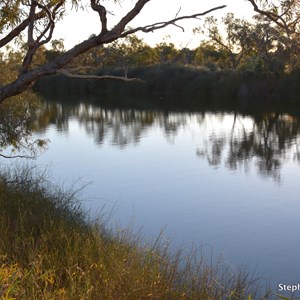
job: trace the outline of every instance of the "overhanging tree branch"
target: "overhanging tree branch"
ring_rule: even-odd
[[[29,26],[30,22],[30,17],[28,17],[25,19],[18,25],[13,29],[4,37],[0,39],[0,48],[1,48],[9,43],[15,38],[18,36]],[[45,12],[42,10],[35,14],[34,19],[37,20],[43,19],[45,16]],[[46,6],[49,8],[50,8],[54,6],[53,3],[51,3]]]
[[[140,12],[142,10],[146,3],[150,2],[150,0],[138,0],[133,9],[127,13],[113,29],[112,31],[120,36],[129,22],[133,20]]]
[[[277,25],[281,28],[285,30],[288,36],[289,35],[294,34],[296,30],[295,28],[296,24],[300,22],[300,16],[296,14],[293,20],[289,14],[292,14],[293,6],[297,5],[295,13],[298,13],[297,9],[299,8],[299,3],[295,0],[290,1],[290,3],[288,3],[287,7],[283,8],[282,9],[282,13],[274,13],[280,8],[273,5],[272,7],[272,2],[270,2],[271,7],[270,5],[269,9],[264,9],[259,7],[256,0],[247,0],[250,2],[254,9],[254,11],[266,17]]]
[[[99,0],[91,0],[91,7],[94,11],[98,12],[100,19],[102,27],[101,33],[106,33],[108,31],[107,26],[107,16],[106,8],[103,6],[99,4]]]
[[[36,0],[32,0],[30,6],[29,20],[28,31],[28,36],[27,43],[28,49],[24,59],[20,75],[21,76],[29,70],[33,58],[38,48],[47,43],[51,40],[55,26],[55,20],[56,14],[59,9],[63,4],[63,1],[59,1],[54,7],[52,11],[50,10],[48,6],[40,3]],[[42,31],[38,34],[36,38],[34,37],[36,22],[37,20],[35,19],[36,15],[35,11],[37,7],[43,11],[45,15],[47,23]]]
[[[99,80],[108,79],[124,81],[129,82],[139,82],[144,83],[146,82],[138,78],[130,78],[117,76],[107,75],[98,76],[94,75],[87,75],[73,74],[68,71],[69,70],[63,69],[61,69],[56,71],[57,74],[61,74],[71,78],[88,79]]]
[[[226,7],[226,5],[222,5],[211,9],[206,11],[202,13],[193,14],[193,15],[177,17],[171,20],[167,21],[158,22],[153,24],[134,28],[126,31],[120,35],[120,37],[124,37],[130,34],[136,33],[136,32],[140,31],[146,33],[161,29],[166,27],[170,25],[176,25],[176,22],[183,20],[192,19],[197,19],[200,17],[210,13],[214,11],[222,9]]]

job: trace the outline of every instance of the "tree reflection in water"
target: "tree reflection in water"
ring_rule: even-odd
[[[0,156],[6,158],[35,158],[41,151],[45,150],[48,141],[45,139],[33,139],[33,132],[38,129],[37,117],[42,107],[42,104],[39,97],[29,92],[27,92],[12,98],[8,101],[1,103],[0,108]]]
[[[179,129],[189,123],[189,115],[181,113],[170,113],[166,111],[126,109],[110,109],[93,106],[89,104],[83,103],[76,106],[68,105],[63,105],[56,103],[46,103],[43,112],[39,119],[40,127],[39,131],[42,132],[51,124],[56,126],[58,130],[68,133],[69,127],[69,120],[75,119],[79,122],[80,126],[84,127],[88,135],[93,136],[95,143],[99,145],[103,144],[106,139],[109,139],[109,143],[123,149],[129,144],[138,144],[149,129],[157,126],[163,129],[165,136],[170,143],[177,134]]]
[[[226,134],[212,134],[205,144],[205,148],[200,148],[196,150],[199,157],[205,157],[208,161],[210,165],[217,166],[223,163],[229,169],[234,170],[243,167],[246,172],[249,171],[251,164],[255,165],[260,175],[264,177],[271,177],[276,181],[280,181],[280,171],[284,162],[290,159],[300,161],[300,154],[298,145],[300,129],[300,123],[298,118],[287,114],[271,113],[266,113],[259,117],[258,116],[251,118],[251,126],[245,127],[244,117],[235,114],[232,127]]]
[[[232,170],[243,168],[247,173],[253,165],[262,177],[271,177],[276,181],[280,181],[280,173],[283,163],[291,158],[300,161],[300,152],[298,148],[300,125],[299,119],[295,116],[272,112],[254,116],[245,117],[239,114],[196,112],[198,113],[177,113],[159,110],[115,109],[109,109],[85,103],[81,103],[77,105],[66,105],[48,102],[45,106],[39,120],[39,131],[44,131],[49,124],[55,125],[59,131],[68,132],[69,128],[69,120],[76,119],[85,130],[88,135],[93,136],[95,143],[100,145],[107,141],[111,144],[124,149],[130,144],[138,144],[150,129],[158,127],[164,132],[164,136],[170,143],[174,140],[180,129],[189,126],[192,119],[196,121],[198,128],[203,127],[213,117],[215,124],[208,135],[203,134],[203,141],[196,150],[197,156],[207,159],[208,163],[213,166],[223,165]],[[230,127],[225,130],[222,123],[224,118],[228,119],[230,115],[231,122]]]

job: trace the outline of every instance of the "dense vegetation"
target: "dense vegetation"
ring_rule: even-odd
[[[173,110],[194,110],[216,108],[230,110],[241,110],[246,111],[261,110],[267,107],[275,110],[280,107],[293,107],[293,112],[299,111],[300,93],[298,82],[300,73],[294,72],[277,77],[271,77],[250,71],[221,70],[217,71],[210,71],[203,67],[199,68],[188,66],[150,66],[130,69],[127,70],[129,76],[136,77],[143,79],[145,83],[135,82],[125,82],[113,80],[84,80],[76,78],[71,78],[60,75],[46,77],[38,81],[35,87],[40,94],[47,98],[61,98],[62,94],[66,98],[72,97],[77,99],[81,98],[98,99],[102,104],[106,101],[109,106],[117,104],[121,107],[128,106],[130,102],[134,107],[147,108],[161,108]],[[122,75],[122,69],[102,69],[97,74],[102,75],[109,74]],[[135,99],[139,97],[141,98],[140,106]],[[142,103],[147,99],[147,103]]]

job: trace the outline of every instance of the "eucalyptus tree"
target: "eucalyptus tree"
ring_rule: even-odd
[[[159,64],[162,65],[167,65],[175,61],[178,55],[178,51],[173,43],[172,43],[164,41],[157,44],[156,45],[154,49],[157,54],[159,58]]]
[[[223,32],[220,28],[220,24],[219,20],[213,17],[206,17],[203,28],[197,28],[193,31],[204,33],[209,39],[207,43],[211,48],[215,50],[216,63],[223,68],[240,68],[273,73],[279,73],[283,71],[285,63],[286,65],[290,58],[289,43],[281,28],[264,16],[259,14],[254,16],[252,21],[236,18],[233,13],[228,13],[221,19]],[[203,42],[199,49],[203,48]]]
[[[300,0],[271,0],[273,1],[265,0],[248,0],[251,4],[256,12],[268,18],[269,19],[285,31],[287,35],[292,35],[300,33],[300,23],[299,25],[300,17]]]
[[[100,0],[89,0],[90,10],[99,15],[99,23],[98,34],[92,36],[88,39],[81,42],[51,61],[37,66],[33,65],[33,60],[39,49],[51,41],[54,33],[57,22],[64,17],[68,9],[68,4],[78,5],[81,0],[2,0],[0,4],[0,48],[5,46],[12,41],[22,36],[26,38],[27,48],[22,59],[22,63],[16,77],[8,83],[0,86],[0,103],[12,96],[19,94],[30,86],[37,79],[42,76],[58,73],[71,74],[64,68],[76,57],[95,47],[109,44],[121,38],[124,38],[137,32],[152,32],[158,30],[167,26],[172,25],[182,28],[177,22],[186,19],[196,19],[213,11],[224,8],[225,5],[215,7],[204,12],[181,16],[177,14],[173,19],[146,25],[143,25],[132,28],[128,28],[128,24],[142,11],[150,0],[135,0],[132,8],[128,11],[114,24],[109,24],[107,17],[107,10],[105,6],[105,2]],[[124,80],[130,80],[127,78],[121,78]]]
[[[112,43],[107,47],[102,47],[103,54],[101,55],[103,62],[103,67],[116,68],[120,68],[124,70],[125,77],[127,77],[127,72],[129,68],[141,66],[146,66],[154,64],[158,61],[158,56],[154,49],[152,48],[134,34],[128,36],[121,40],[118,40]]]
[[[286,37],[284,43],[285,51],[288,55],[290,60],[289,64],[290,68],[300,67],[300,60],[299,56],[300,44],[300,0],[248,0],[251,4],[255,11],[269,20],[276,26],[281,29],[282,36]]]
[[[205,54],[205,57],[211,57],[215,56],[214,62],[217,62],[221,67],[226,68],[236,68],[240,61],[239,56],[236,52],[238,50],[239,52],[237,40],[233,38],[233,31],[237,32],[236,28],[238,25],[238,20],[235,20],[235,22],[230,22],[233,18],[233,14],[227,14],[225,18],[222,18],[223,28],[225,30],[225,34],[221,32],[219,24],[218,19],[212,16],[206,18],[203,27],[199,27],[194,29],[194,33],[200,33],[206,35],[209,40],[205,48],[201,45],[200,49],[206,50],[210,49],[212,55]]]

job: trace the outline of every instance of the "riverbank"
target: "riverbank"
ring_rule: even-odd
[[[63,190],[54,186],[34,169],[10,170],[0,175],[0,229],[1,233],[0,248],[0,278],[1,285],[0,294],[3,299],[163,299],[268,299],[257,294],[262,291],[257,288],[258,281],[244,271],[232,272],[220,262],[215,265],[205,262],[204,258],[196,259],[196,253],[185,256],[179,253],[171,255],[167,249],[159,240],[148,246],[139,238],[133,236],[130,232],[112,233],[107,224],[89,220],[86,213],[81,209],[75,192]]]
[[[91,95],[94,97],[104,98],[108,96],[117,97],[147,96],[153,105],[192,107],[199,105],[212,106],[216,105],[221,106],[239,106],[248,109],[271,105],[275,106],[282,105],[289,105],[300,106],[299,72],[279,75],[267,75],[248,71],[222,70],[212,71],[204,68],[187,66],[180,66],[173,65],[167,66],[144,67],[129,69],[127,75],[131,78],[141,78],[145,83],[137,82],[126,82],[115,80],[93,80],[72,78],[60,75],[45,77],[39,80],[35,87],[43,96],[54,94],[60,95],[64,94],[81,96]],[[108,69],[98,70],[97,75],[107,75],[124,76],[124,70]],[[174,103],[173,98],[180,99],[178,103]]]

